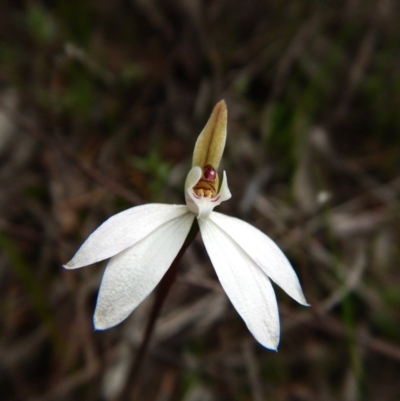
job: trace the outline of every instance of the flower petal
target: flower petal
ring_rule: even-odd
[[[231,198],[232,196],[228,186],[226,173],[224,170],[223,174],[223,178],[221,186],[218,194],[220,197],[218,205],[224,201],[225,201]]]
[[[271,239],[258,229],[239,219],[213,212],[209,218],[246,252],[249,256],[269,277],[273,281],[278,285],[290,296],[302,305],[308,305],[303,294],[298,278],[290,263],[286,257],[276,244]]]
[[[118,254],[109,261],[103,277],[98,297],[94,320],[95,329],[105,329],[116,325],[125,319],[149,294],[159,282],[166,272],[184,243],[195,216],[188,212],[183,215],[166,222],[149,235],[131,247]]]
[[[109,258],[130,247],[151,233],[163,224],[188,212],[188,208],[183,205],[147,204],[128,209],[113,216],[107,220],[90,235],[77,252],[71,261],[67,263],[64,267],[69,269],[73,269],[88,265]]]
[[[216,225],[212,220],[199,220],[201,233],[205,246],[221,283],[229,298],[236,309],[257,341],[267,348],[276,349],[279,342],[279,316],[275,294],[269,279],[265,274],[228,234]]]

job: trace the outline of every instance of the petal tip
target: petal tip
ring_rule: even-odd
[[[100,319],[97,315],[96,313],[93,319],[93,322],[95,330],[102,331],[107,329],[111,326],[106,324],[105,323],[105,322]]]
[[[280,340],[279,329],[278,330],[278,331],[273,330],[273,332],[269,332],[268,334],[263,336],[263,338],[255,337],[260,343],[263,346],[268,349],[272,351],[278,352],[278,348]]]
[[[214,109],[225,112],[227,112],[227,105],[225,99],[221,99],[215,106]]]
[[[307,302],[305,297],[300,288],[300,293],[298,297],[294,299],[297,301],[297,302],[303,306],[308,307],[312,306]]]
[[[62,266],[66,269],[70,270],[72,269],[76,269],[87,265],[85,264],[80,263],[79,259],[78,259],[74,257],[74,258],[70,260],[70,261],[63,265]]]
[[[67,263],[62,265],[63,268],[68,269],[73,269],[74,267],[71,263],[71,261]]]
[[[268,349],[272,351],[278,352],[279,341],[279,337],[277,340],[272,342],[273,343],[265,344],[264,346]]]
[[[259,342],[263,347],[269,349],[267,350],[278,352],[278,351],[279,339],[277,343],[271,343]]]

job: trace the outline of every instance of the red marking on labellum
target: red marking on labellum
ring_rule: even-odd
[[[203,176],[206,181],[215,181],[215,180],[217,176],[216,170],[210,165],[206,165],[203,170]]]

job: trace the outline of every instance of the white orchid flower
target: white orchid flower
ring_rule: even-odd
[[[245,222],[213,211],[214,207],[231,197],[225,172],[219,192],[217,171],[226,141],[227,111],[225,102],[221,101],[216,105],[210,118],[195,145],[192,168],[188,174],[185,185],[186,205],[148,204],[131,208],[111,217],[89,236],[70,262],[64,266],[70,270],[110,258],[102,280],[94,316],[95,329],[106,329],[121,323],[146,298],[161,280],[180,250],[196,217],[205,246],[222,286],[236,309],[257,341],[267,348],[276,349],[279,342],[279,319],[277,303],[270,279],[281,287],[287,294],[301,304],[307,305],[297,277],[288,260],[274,242],[262,232]]]

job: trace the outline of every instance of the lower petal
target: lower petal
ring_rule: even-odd
[[[290,296],[302,305],[308,305],[303,294],[298,278],[289,261],[279,248],[269,237],[259,230],[251,225],[239,219],[215,212],[213,212],[209,218],[232,239],[235,243],[239,245],[256,264],[267,274],[270,279],[278,285]]]
[[[116,325],[125,319],[150,293],[160,281],[170,266],[183,244],[186,238],[195,217],[191,212],[185,214],[167,222],[159,227],[149,235],[131,247],[113,257],[109,262],[103,277],[98,297],[94,320],[95,329],[105,329]]]
[[[204,221],[199,219],[201,234],[206,248],[222,286],[236,309],[257,341],[267,348],[276,349],[279,342],[279,315],[274,291],[268,277],[240,247],[222,230],[209,219]]]

